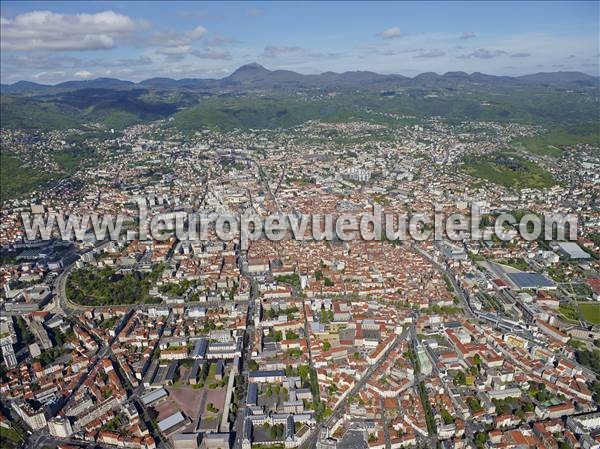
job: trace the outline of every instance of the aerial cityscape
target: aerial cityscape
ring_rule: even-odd
[[[323,449],[600,449],[600,3],[587,2],[2,2],[0,132],[0,448]]]

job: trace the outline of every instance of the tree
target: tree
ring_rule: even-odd
[[[473,413],[474,413],[478,412],[482,410],[482,407],[480,401],[475,397],[471,397],[466,400],[466,401],[469,407]]]
[[[284,436],[285,430],[285,428],[283,424],[276,424],[270,428],[270,436],[272,440],[275,440],[280,439]]]
[[[533,403],[529,402],[528,401],[525,405],[525,411],[528,412],[533,412],[535,409],[535,407]]]
[[[286,339],[291,340],[295,340],[299,338],[298,334],[292,331],[286,331],[286,335],[285,333]]]
[[[475,436],[475,443],[478,449],[483,449],[488,438],[488,436],[486,432],[478,432]]]
[[[325,340],[327,341],[324,341],[323,346],[323,350],[325,351],[329,351],[331,349],[331,345],[329,341]]]
[[[457,385],[465,385],[466,383],[466,377],[463,371],[458,371],[454,378],[454,384]]]
[[[304,383],[309,380],[308,379],[310,372],[310,367],[307,365],[302,365],[298,367],[298,374],[301,378],[303,384]]]
[[[523,409],[522,408],[518,408],[515,414],[519,419],[523,420],[525,416],[525,413]]]
[[[328,318],[326,310],[322,309],[321,312],[321,317],[320,322],[322,323],[326,323],[328,322]]]
[[[442,409],[441,412],[441,416],[444,423],[445,424],[447,425],[453,423],[454,421],[450,413],[446,409]]]

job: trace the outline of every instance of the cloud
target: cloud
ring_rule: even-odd
[[[156,50],[156,53],[164,55],[182,55],[189,54],[192,52],[192,48],[188,45],[178,45],[176,46],[166,47],[160,48]]]
[[[119,59],[112,62],[106,62],[100,65],[106,66],[121,67],[125,66],[129,67],[134,66],[142,66],[150,65],[154,62],[150,57],[146,56],[140,56],[136,58]]]
[[[515,53],[511,54],[511,57],[514,58],[526,58],[531,56],[531,53],[523,52],[518,52],[520,53]]]
[[[2,56],[2,65],[13,66],[20,69],[26,68],[30,69],[47,70],[63,68],[77,68],[82,66],[82,62],[81,59],[70,56],[53,54],[51,58],[48,53],[17,54],[7,54]]]
[[[342,53],[312,51],[298,46],[283,46],[269,45],[264,48],[263,52],[259,56],[259,58],[276,59],[290,58],[298,60],[302,60],[302,62],[306,62],[308,60],[314,60],[338,58]]]
[[[507,54],[507,52],[502,50],[491,50],[480,48],[470,53],[464,54],[457,56],[457,58],[464,59],[469,59],[473,58],[482,59],[490,59]]]
[[[143,48],[146,47],[158,47],[162,48],[189,45],[205,37],[209,31],[203,26],[199,25],[188,31],[181,31],[173,29],[163,29],[153,30],[148,33],[142,33],[135,35],[131,41],[135,46]]]
[[[158,46],[154,53],[161,55],[166,56],[168,61],[174,62],[182,60],[186,55],[191,54],[195,51],[192,46],[194,42],[204,37],[209,32],[206,28],[200,25],[189,31],[182,33],[177,31],[169,30],[165,31],[161,30],[153,32],[152,34],[139,42],[141,46]]]
[[[82,71],[75,72],[75,74],[74,75],[79,78],[88,78],[92,76],[93,74],[90,72],[86,70],[82,70]]]
[[[208,48],[202,50],[194,50],[190,53],[194,56],[201,59],[222,60],[231,60],[231,55],[228,51],[224,51]]]
[[[192,40],[196,40],[204,36],[208,32],[207,29],[202,26],[197,26],[197,27],[187,33],[187,37]]]
[[[32,78],[39,81],[40,80],[52,80],[66,76],[66,73],[63,71],[43,71],[32,75]]]
[[[414,58],[435,58],[445,56],[446,53],[443,51],[434,49],[432,50],[421,51],[416,55],[412,57]]]
[[[393,27],[388,29],[387,29],[379,33],[377,33],[377,36],[383,39],[393,39],[401,37],[402,35],[401,31],[399,27]]]
[[[459,39],[464,40],[466,40],[471,39],[476,37],[476,34],[472,32],[463,32]]]
[[[2,18],[1,27],[1,48],[5,51],[72,51],[110,49],[116,47],[116,42],[140,28],[144,26],[144,22],[136,22],[129,17],[109,10],[92,14],[61,14],[48,11],[33,11],[21,14],[12,19]]]
[[[294,46],[276,46],[270,45],[265,47],[261,57],[268,58],[274,58],[272,59],[303,53],[304,49],[300,47]]]
[[[167,61],[172,62],[177,62],[182,60],[188,55],[192,54],[193,50],[191,46],[186,44],[180,44],[182,45],[177,45],[159,48],[155,50],[155,53],[159,55],[165,56]]]
[[[224,46],[236,43],[238,42],[235,38],[231,37],[223,36],[213,36],[207,43],[210,47],[219,46]]]
[[[78,63],[77,66],[91,68],[91,67],[112,68],[132,67],[147,66],[153,64],[154,61],[148,56],[144,56],[140,55],[142,56],[130,58],[122,58],[113,60],[99,59],[84,59],[86,60],[78,59]]]
[[[210,47],[205,47],[202,49],[195,49],[189,44],[158,48],[154,53],[165,56],[168,61],[173,62],[180,61],[189,55],[202,59],[221,60],[231,60],[231,54],[227,51],[218,50]]]

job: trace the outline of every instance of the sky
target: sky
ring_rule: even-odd
[[[109,77],[137,81],[154,77],[187,78],[222,78],[242,65],[255,61],[269,69],[286,69],[304,73],[362,70],[413,76],[423,72],[444,73],[450,71],[480,72],[497,75],[515,75],[556,71],[578,71],[599,75],[600,2],[507,2],[233,2],[23,2],[1,1],[0,5],[1,81],[8,84],[23,80],[52,84],[67,80]]]

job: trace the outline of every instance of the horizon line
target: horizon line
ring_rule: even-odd
[[[329,74],[341,75],[355,73],[369,73],[382,76],[400,76],[407,79],[414,79],[425,74],[431,74],[442,77],[452,74],[463,74],[467,76],[471,76],[478,74],[493,77],[518,79],[524,77],[533,75],[565,73],[574,74],[582,74],[600,80],[600,74],[595,75],[577,70],[544,71],[528,73],[520,75],[498,75],[477,71],[472,72],[458,71],[448,71],[444,73],[439,73],[432,71],[427,71],[419,73],[413,76],[404,75],[400,73],[382,73],[369,70],[349,70],[341,72],[327,71],[316,73],[304,73],[287,69],[269,69],[259,63],[251,62],[239,66],[228,74],[220,78],[206,77],[191,77],[175,78],[158,76],[135,81],[129,79],[117,78],[106,76],[102,76],[94,78],[87,78],[71,79],[52,84],[41,83],[27,79],[23,79],[10,83],[0,82],[1,86],[13,86],[19,83],[30,83],[46,87],[57,87],[65,83],[78,82],[89,82],[101,80],[115,80],[135,84],[140,84],[146,81],[157,79],[162,79],[175,81],[190,80],[214,80],[216,81],[226,79],[245,67],[255,67],[258,69],[263,69],[271,73],[280,72],[289,72],[303,76],[317,76]]]

